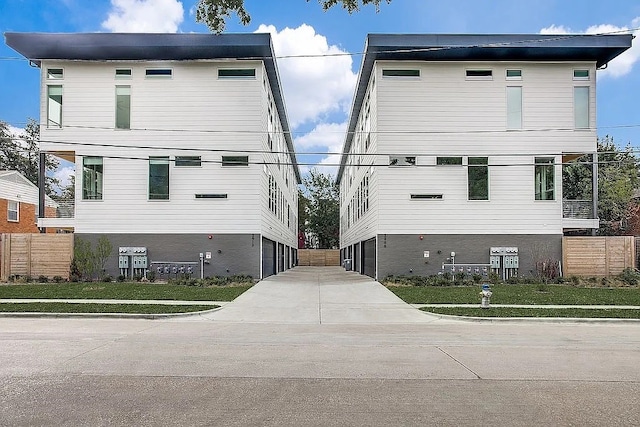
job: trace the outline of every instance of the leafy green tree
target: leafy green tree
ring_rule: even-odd
[[[96,266],[100,274],[104,274],[106,261],[113,251],[113,247],[109,239],[105,236],[101,236],[96,244],[96,248],[94,253]]]
[[[308,229],[309,225],[309,204],[310,204],[309,200],[305,195],[302,190],[298,190],[299,193],[298,198],[298,232],[303,234],[305,237],[305,246],[308,246],[308,242],[306,241],[306,237],[309,231]]]
[[[616,235],[625,233],[625,225],[629,220],[632,214],[634,205],[633,201],[634,193],[639,186],[637,159],[629,145],[623,149],[619,148],[610,136],[598,139],[598,215],[600,219],[599,235]],[[587,155],[570,164],[563,167],[563,198],[570,200],[591,199],[592,183],[591,160]]]
[[[196,9],[196,22],[205,23],[210,30],[215,33],[219,33],[224,32],[226,21],[232,13],[236,14],[243,25],[250,24],[251,18],[244,6],[244,0],[199,0]],[[317,0],[325,11],[340,3],[344,9],[351,13],[358,11],[361,6],[371,4],[375,6],[377,12],[381,2],[391,3],[391,0]]]
[[[308,200],[308,231],[313,234],[318,238],[319,248],[324,249],[336,248],[339,244],[339,188],[330,174],[324,174],[316,169],[312,169],[307,177],[302,180],[305,188],[305,196]]]
[[[18,171],[34,184],[38,186],[39,156],[39,147],[38,147],[40,132],[38,123],[34,119],[29,119],[23,133],[19,135],[12,134],[7,123],[0,121],[0,170],[11,170]],[[45,182],[45,190],[48,195],[54,195],[55,189],[59,184],[59,180],[47,174]],[[53,172],[58,168],[59,162],[52,156],[46,156],[46,172]]]

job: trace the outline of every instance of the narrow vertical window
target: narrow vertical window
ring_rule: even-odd
[[[488,157],[468,157],[468,164],[467,172],[468,176],[468,200],[489,200],[489,182]]]
[[[574,88],[574,103],[575,125],[576,129],[589,129],[589,86],[578,86]]]
[[[535,200],[555,200],[554,169],[554,158],[535,158]]]
[[[518,86],[511,86],[507,88],[507,129],[512,130],[518,129],[522,129],[522,87]]]
[[[51,85],[47,87],[47,93],[48,97],[47,102],[47,119],[48,127],[62,127],[62,101],[63,103],[62,94],[62,85]]]
[[[103,157],[83,157],[83,172],[82,177],[83,181],[82,186],[82,196],[83,200],[102,200],[103,196]]]
[[[116,86],[116,129],[130,129],[130,121],[131,107],[130,86]]]
[[[149,200],[169,200],[169,157],[149,157]]]
[[[15,201],[8,201],[7,206],[7,220],[10,222],[19,222],[19,202]]]

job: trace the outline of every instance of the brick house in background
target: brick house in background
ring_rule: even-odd
[[[38,233],[37,220],[39,193],[38,187],[32,183],[20,173],[16,171],[0,171],[0,213],[2,211],[0,223],[0,233]],[[57,203],[50,198],[46,196],[45,205],[45,213],[46,217],[56,217]],[[49,231],[53,232],[54,228]]]

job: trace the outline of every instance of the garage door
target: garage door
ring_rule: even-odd
[[[276,274],[276,244],[275,242],[263,237],[262,240],[262,274],[263,278]]]
[[[376,270],[376,240],[377,239],[373,238],[362,243],[362,250],[363,274],[375,278]]]

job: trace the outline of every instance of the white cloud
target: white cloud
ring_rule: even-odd
[[[62,166],[53,172],[53,177],[58,179],[60,182],[60,188],[63,188],[69,185],[71,176],[75,175],[75,165],[68,162],[63,162],[70,166]]]
[[[338,169],[335,165],[340,163],[340,152],[341,152],[348,123],[322,123],[318,125],[310,132],[300,137],[296,138],[295,142],[296,152],[312,151],[329,153],[320,159],[316,166],[322,173],[327,174],[335,175]],[[311,167],[303,166],[300,171],[304,174],[308,172]]]
[[[598,72],[599,77],[609,76],[614,78],[624,76],[631,72],[633,67],[640,59],[640,43],[632,43],[632,47],[620,55],[610,62],[607,68]],[[560,25],[552,25],[541,30],[539,34],[597,34],[610,33],[621,34],[624,32],[631,32],[629,28],[637,28],[640,24],[640,17],[635,17],[631,23],[631,27],[620,27],[609,24],[603,24],[591,26],[583,31],[574,31],[570,28]],[[640,31],[633,31],[636,36],[640,35]]]
[[[306,122],[316,122],[329,113],[339,112],[347,114],[358,76],[352,72],[352,58],[337,46],[328,44],[326,37],[316,33],[313,27],[304,24],[294,29],[286,28],[278,32],[274,26],[261,25],[256,32],[262,33],[269,32],[272,36],[275,52],[278,57],[278,66],[288,110],[290,125],[294,128]],[[291,55],[318,55],[313,57],[282,58]]]
[[[184,11],[182,2],[178,0],[111,0],[112,9],[109,13],[108,18],[102,22],[102,27],[109,31],[116,32],[176,33],[184,18]]]

